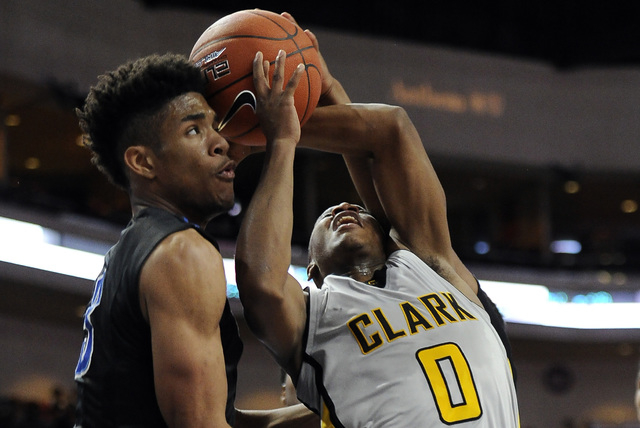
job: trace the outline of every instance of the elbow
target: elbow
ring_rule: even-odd
[[[399,136],[406,132],[407,129],[413,129],[414,125],[405,109],[401,107],[397,106],[392,106],[391,111],[390,118],[391,122],[390,126],[393,131],[395,136]]]
[[[376,105],[377,114],[371,117],[371,121],[368,124],[368,139],[373,157],[387,160],[403,154],[406,156],[409,153],[417,154],[424,150],[421,140],[414,125],[405,109],[399,106],[387,105]]]
[[[371,138],[382,137],[386,141],[397,141],[399,137],[406,133],[408,129],[414,129],[414,125],[405,109],[399,106],[383,104],[377,104],[375,107],[377,114],[371,117],[371,121],[368,123],[369,127],[369,131],[371,134]]]

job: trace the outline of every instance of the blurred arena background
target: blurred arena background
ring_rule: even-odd
[[[73,373],[82,336],[80,316],[91,293],[93,261],[115,241],[129,217],[128,200],[95,170],[79,141],[79,130],[73,113],[98,75],[131,58],[155,52],[190,52],[193,43],[209,24],[228,12],[252,7],[291,12],[303,28],[309,27],[318,35],[324,56],[355,102],[381,102],[402,105],[415,121],[446,191],[454,247],[488,288],[506,316],[514,350],[523,428],[572,427],[637,427],[633,398],[640,351],[640,179],[640,4],[628,1],[588,4],[566,0],[516,4],[504,1],[419,4],[412,2],[323,2],[320,6],[284,1],[226,3],[164,0],[89,2],[30,0],[4,0],[0,5],[0,218],[0,290],[0,419],[16,403],[24,414],[35,405],[43,413],[62,392],[73,401]],[[326,205],[355,198],[353,188],[339,186],[347,172],[339,157],[301,151],[297,159],[296,198],[304,202],[296,213],[294,265],[305,265],[305,245],[313,220]],[[280,405],[279,369],[239,320],[246,346],[241,369],[239,407],[271,407]],[[237,206],[211,224],[211,232],[220,239],[224,254],[232,264],[235,233],[254,188],[261,160],[259,156],[240,165],[236,182]],[[55,253],[59,248],[90,253],[62,271],[62,262],[85,253]],[[87,267],[89,274],[77,273],[75,267]],[[17,260],[21,256],[46,265]],[[239,302],[232,298],[239,317]]]

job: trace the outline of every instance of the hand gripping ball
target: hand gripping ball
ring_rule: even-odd
[[[204,31],[192,49],[190,60],[203,70],[207,80],[206,99],[220,119],[219,133],[229,141],[245,145],[266,145],[266,139],[260,128],[258,119],[255,113],[256,101],[253,79],[253,62],[256,52],[263,51],[264,59],[273,64],[280,49],[286,51],[285,81],[289,80],[298,64],[305,63],[305,71],[294,94],[294,102],[301,125],[306,122],[314,110],[320,97],[321,87],[320,61],[318,53],[311,40],[300,27],[277,13],[255,9],[236,12],[221,18]],[[268,77],[272,78],[273,66]]]

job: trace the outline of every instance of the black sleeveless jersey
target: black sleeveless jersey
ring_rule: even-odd
[[[150,329],[141,312],[139,301],[139,279],[142,267],[150,254],[163,239],[176,232],[194,227],[217,248],[217,244],[195,225],[158,208],[147,208],[133,218],[121,235],[119,241],[106,255],[103,269],[95,284],[94,293],[85,313],[84,320],[85,336],[75,376],[78,389],[76,428],[108,427],[133,428],[166,427],[158,406],[154,386]],[[235,415],[234,403],[236,390],[237,366],[243,347],[236,322],[227,301],[220,324],[228,387],[226,414],[227,422],[233,426]]]

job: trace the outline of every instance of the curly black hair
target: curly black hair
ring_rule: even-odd
[[[99,76],[97,84],[91,88],[82,109],[75,109],[83,135],[83,144],[92,151],[92,162],[118,187],[128,190],[129,182],[124,166],[123,156],[126,149],[131,145],[140,144],[154,147],[158,135],[161,118],[159,115],[168,102],[180,95],[190,92],[204,93],[205,79],[201,71],[184,56],[168,53],[163,55],[155,54],[125,63],[115,70]]]

